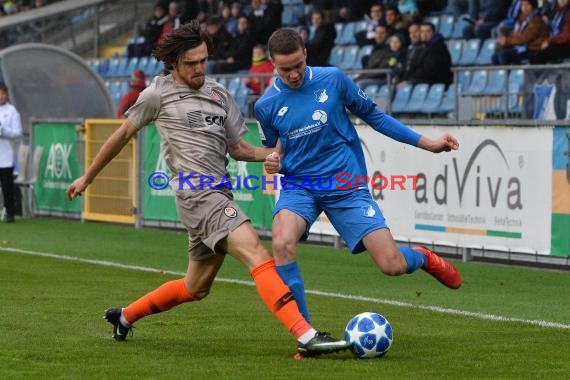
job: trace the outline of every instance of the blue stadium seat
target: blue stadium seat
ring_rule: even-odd
[[[122,76],[131,76],[134,70],[137,69],[138,69],[139,63],[139,58],[137,57],[132,57],[128,59],[127,65],[126,65]]]
[[[403,112],[406,108],[412,91],[413,85],[408,83],[401,86],[397,91],[391,106],[391,111],[394,113],[399,113]]]
[[[434,113],[438,113],[442,102],[444,97],[445,85],[441,83],[437,83],[431,85],[422,106],[420,112],[429,114]]]
[[[474,64],[477,57],[478,56],[481,43],[480,39],[474,38],[469,40],[464,44],[461,52],[461,56],[457,62],[457,65],[462,66],[470,66]]]
[[[119,76],[116,74],[119,72],[120,66],[120,62],[119,58],[110,58],[108,67],[104,76],[107,78],[111,78]]]
[[[453,84],[448,87],[448,88],[444,95],[443,99],[439,107],[436,112],[439,113],[447,113],[454,112],[455,110],[455,103],[457,94],[456,93],[456,88]]]
[[[469,15],[465,15],[458,17],[455,21],[453,26],[453,30],[450,37],[455,39],[460,38],[464,38],[463,35],[463,31],[465,27],[470,24],[463,18],[465,17],[469,17]]]
[[[522,88],[524,84],[525,76],[525,71],[522,69],[514,69],[516,70],[511,70],[509,74],[509,89],[517,87]]]
[[[147,71],[145,74],[148,76],[155,76],[159,74],[163,67],[163,63],[162,62],[157,60],[153,57],[150,57],[147,66]]]
[[[339,22],[334,24],[336,32],[335,42],[334,40],[335,45],[339,45],[341,44],[342,32],[345,25],[346,24],[342,23]]]
[[[468,87],[464,89],[462,93],[463,95],[478,96],[483,95],[488,81],[488,70],[478,70],[473,72],[471,81]]]
[[[377,105],[382,111],[386,111],[389,103],[389,88],[387,84],[385,84],[380,86],[374,99],[374,100]]]
[[[144,56],[139,58],[138,67],[138,69],[145,73],[145,75],[148,75],[148,65],[150,58],[149,56]]]
[[[360,31],[366,30],[367,26],[367,21],[366,19],[362,19],[364,20],[357,21],[355,25],[355,33],[359,32]]]
[[[250,96],[249,88],[241,81],[240,85],[237,89],[235,96],[235,100],[240,110],[244,116],[247,116],[249,112],[249,94]]]
[[[127,57],[119,57],[118,60],[119,60],[118,65],[114,74],[115,77],[121,77],[130,76],[130,73],[127,73],[127,68],[129,60]]]
[[[362,58],[371,54],[373,47],[373,45],[366,45],[364,46],[363,46],[359,49],[357,58],[355,64],[354,69],[358,70],[363,68],[362,63]]]
[[[302,0],[286,0],[282,2],[283,6],[283,10],[281,15],[281,19],[282,25],[290,27],[297,26],[301,24],[300,20],[304,13],[304,4]]]
[[[419,83],[414,86],[408,102],[406,106],[403,111],[405,113],[417,113],[421,111],[429,89],[429,84],[423,83]]]
[[[235,97],[239,88],[242,84],[242,78],[240,77],[234,77],[228,80],[227,87],[228,91],[231,95]]]
[[[344,46],[341,46],[337,45],[336,47],[335,45],[331,51],[329,58],[329,64],[332,66],[340,67],[341,64],[343,59],[344,53]]]
[[[457,76],[459,91],[461,92],[466,89],[469,85],[471,81],[472,71],[464,70],[459,70],[461,71],[457,71]]]
[[[451,38],[455,21],[455,19],[453,15],[442,15],[440,19],[438,31],[445,39],[447,39]]]
[[[350,22],[345,24],[342,30],[340,39],[338,40],[338,44],[343,45],[349,45],[356,44],[355,33],[356,26],[356,22]]]
[[[506,85],[506,71],[502,69],[500,70],[490,70],[488,79],[487,84],[484,90],[483,89],[483,94],[488,95],[500,95],[504,94]]]
[[[372,82],[366,82],[365,84],[363,83],[360,85],[363,91],[367,94],[369,98],[374,99],[376,96],[378,92],[380,86],[378,83]]]
[[[435,27],[437,32],[438,31],[439,32],[440,17],[438,16],[426,16],[423,21],[426,22],[432,23]]]
[[[354,69],[356,66],[358,58],[359,51],[359,47],[356,45],[345,46],[343,57],[340,66],[341,69],[346,70]]]
[[[496,45],[496,38],[489,38],[484,41],[477,57],[475,60],[474,64],[479,66],[488,65],[492,65],[492,57],[495,51]]]
[[[457,39],[453,40],[446,40],[446,44],[451,57],[452,64],[453,66],[457,65],[457,64],[461,57],[461,53],[463,49],[464,42],[465,41],[460,39]]]

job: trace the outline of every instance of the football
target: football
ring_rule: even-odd
[[[391,325],[385,317],[377,313],[371,312],[363,312],[353,317],[348,323],[345,330],[345,340],[351,343],[351,351],[359,358],[370,358],[383,356],[391,347],[393,340],[393,334]]]

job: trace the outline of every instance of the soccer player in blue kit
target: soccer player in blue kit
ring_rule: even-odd
[[[461,276],[453,265],[425,247],[397,246],[378,206],[371,196],[366,185],[361,185],[357,188],[346,189],[347,174],[351,179],[367,175],[365,160],[359,137],[346,109],[363,120],[377,131],[397,141],[436,153],[458,149],[460,143],[448,133],[434,140],[425,137],[378,109],[373,101],[348,77],[336,67],[310,67],[306,65],[306,52],[303,41],[295,29],[283,28],[274,32],[268,40],[270,56],[278,75],[274,83],[255,104],[255,114],[260,127],[262,141],[265,146],[274,147],[279,139],[282,145],[282,158],[273,152],[263,163],[268,173],[282,172],[281,193],[275,208],[272,232],[273,252],[279,273],[292,292],[303,315],[309,320],[309,315],[304,294],[304,285],[296,260],[296,243],[308,236],[309,229],[321,212],[325,214],[353,253],[367,251],[381,272],[391,276],[415,272],[420,267],[449,288],[456,289],[461,286]]]

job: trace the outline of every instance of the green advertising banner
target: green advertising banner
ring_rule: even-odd
[[[79,198],[72,201],[67,200],[65,190],[73,180],[82,174],[81,166],[77,156],[77,138],[76,125],[68,123],[38,123],[33,125],[33,147],[43,146],[43,153],[40,161],[38,177],[34,190],[35,204],[35,210],[81,213],[81,202]]]
[[[174,194],[169,186],[161,190],[157,190],[153,188],[148,184],[149,176],[156,172],[166,173],[169,177],[171,173],[160,153],[160,137],[156,128],[154,125],[149,125],[144,128],[143,145],[142,155],[140,157],[143,166],[143,175],[139,177],[142,182],[142,199],[143,219],[148,220],[179,221],[179,219],[175,205]]]
[[[262,185],[263,168],[261,163],[254,163],[238,162],[230,158],[228,170],[232,179],[237,182],[233,191],[235,200],[242,209],[250,218],[255,228],[271,229],[272,212],[275,201],[275,197],[272,184],[266,186]],[[174,195],[170,187],[162,190],[155,190],[148,184],[149,176],[156,172],[163,172],[170,177],[171,173],[160,154],[160,137],[156,129],[152,124],[144,128],[143,147],[143,174],[140,178],[142,182],[142,215],[145,220],[179,221],[175,206]],[[260,145],[259,133],[256,124],[248,124],[249,133],[245,134],[245,140],[254,145]],[[248,175],[251,180],[247,186],[243,186],[244,180]]]

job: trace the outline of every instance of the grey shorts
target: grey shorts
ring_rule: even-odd
[[[207,190],[203,191],[187,191],[183,193],[178,193],[176,197],[176,205],[180,219],[187,229],[189,242],[188,251],[190,259],[196,261],[208,259],[216,254],[226,254],[217,245],[222,240],[228,236],[229,232],[234,230],[249,219],[233,200],[233,194],[228,190]]]

